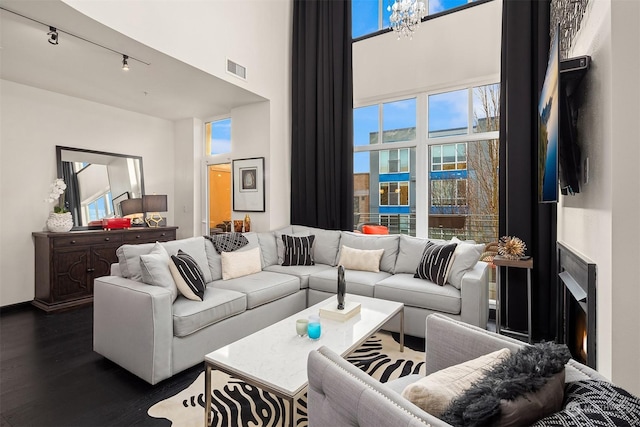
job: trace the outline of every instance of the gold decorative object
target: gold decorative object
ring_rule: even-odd
[[[519,259],[524,256],[526,249],[526,244],[522,240],[517,237],[513,236],[504,236],[499,239],[498,246],[498,254],[505,258],[515,260]]]

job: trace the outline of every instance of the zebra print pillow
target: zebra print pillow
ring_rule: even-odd
[[[282,266],[286,266],[315,265],[311,250],[316,235],[298,237],[287,235],[281,235],[284,245],[284,254]]]
[[[432,242],[428,242],[424,249],[423,254],[414,277],[434,282],[440,286],[445,286],[453,259],[453,255],[457,245],[456,243],[444,244],[437,245]]]
[[[204,275],[194,259],[189,255],[181,250],[178,250],[178,255],[171,255],[171,261],[169,265],[170,270],[177,287],[181,294],[190,300],[203,301],[204,293],[206,287]]]
[[[541,420],[534,424],[535,427],[559,427],[578,427],[590,425],[635,426],[640,425],[640,399],[625,390],[607,382],[595,380],[583,380],[565,384],[565,407],[560,411]]]

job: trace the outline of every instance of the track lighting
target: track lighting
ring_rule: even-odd
[[[129,70],[128,61],[130,59],[149,66],[149,63],[137,58],[129,56],[111,48],[90,40],[82,36],[63,30],[59,30],[55,27],[48,24],[8,9],[0,5],[0,10],[8,12],[21,17],[49,28],[49,32],[47,34],[49,37],[48,42],[53,45],[58,45],[59,41],[59,33],[63,33],[67,36],[70,36],[83,41],[102,48],[119,55],[122,55],[122,68],[125,72]]]
[[[50,31],[46,34],[50,36],[48,40],[49,43],[55,45],[57,45],[59,36],[56,28],[52,26],[50,26],[49,29]]]

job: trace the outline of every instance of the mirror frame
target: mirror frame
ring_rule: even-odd
[[[101,155],[133,159],[135,160],[139,160],[140,180],[140,186],[141,194],[145,195],[143,161],[142,156],[138,156],[116,153],[71,147],[61,146],[56,145],[57,176],[61,178],[63,177],[63,169],[62,152],[65,151],[81,152],[96,155]],[[71,230],[85,230],[89,229],[89,225],[78,225],[79,218],[74,218],[74,226]]]

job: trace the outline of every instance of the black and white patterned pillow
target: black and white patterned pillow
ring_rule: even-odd
[[[640,426],[640,399],[608,382],[593,380],[583,380],[568,383],[565,388],[565,397],[564,408],[560,411],[536,422],[533,426],[540,427],[552,426],[557,427],[610,426]]]
[[[444,244],[435,244],[432,242],[428,242],[425,248],[414,277],[431,281],[441,286],[446,283],[448,275],[453,259],[453,255],[457,245],[456,243]]]
[[[249,243],[247,238],[243,234],[234,232],[232,233],[224,233],[218,234],[211,236],[204,236],[212,242],[214,247],[218,254],[225,252],[231,252],[241,248],[245,246]]]
[[[284,244],[284,253],[282,266],[315,265],[312,253],[312,248],[315,237],[314,235],[298,237],[283,234],[281,237]]]
[[[204,275],[194,259],[189,255],[181,250],[179,250],[177,255],[172,255],[169,267],[173,278],[180,293],[190,300],[203,300],[206,286],[205,282]]]

